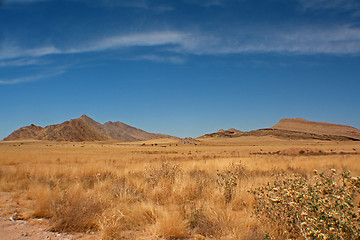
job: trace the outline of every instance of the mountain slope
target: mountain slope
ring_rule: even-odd
[[[10,135],[6,138],[3,140],[8,140],[27,139],[37,139],[37,137],[41,132],[43,128],[39,126],[32,124],[32,125],[25,127],[23,127],[15,131]]]
[[[103,125],[97,122],[85,115],[84,115],[79,118],[70,120],[63,123],[49,126],[44,128],[33,125],[21,128],[15,131],[5,139],[5,141],[27,139],[45,140],[56,141],[70,141],[74,142],[85,141],[104,141],[108,140],[131,141],[149,140],[149,139],[170,137],[169,135],[149,133],[140,129],[135,128],[120,122],[108,122]]]
[[[117,139],[121,141],[130,141],[147,140],[157,138],[164,138],[171,137],[171,136],[163,134],[156,134],[147,132],[143,130],[139,129],[133,127],[118,121],[119,122],[107,122],[103,125],[105,130],[106,135],[107,135],[115,139]]]

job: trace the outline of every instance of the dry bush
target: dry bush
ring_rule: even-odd
[[[28,197],[31,199],[35,200],[33,212],[32,216],[36,218],[50,218],[54,215],[52,211],[54,207],[56,200],[60,197],[60,193],[58,189],[55,189],[49,186],[39,185],[31,185],[28,191]]]
[[[219,205],[211,201],[211,199],[207,199],[211,202],[204,203],[200,202],[196,202],[184,204],[178,207],[180,214],[186,219],[189,224],[189,228],[193,235],[200,235],[205,237],[214,238],[219,238],[223,236],[227,236],[227,237],[237,231],[238,227],[235,213],[231,218],[229,209],[224,205]]]
[[[176,211],[172,211],[170,212],[163,212],[160,217],[159,216],[156,220],[156,234],[160,237],[167,239],[184,239],[190,237],[189,226],[188,220],[187,222],[180,213]]]
[[[249,171],[245,164],[240,161],[236,162],[233,162],[229,164],[228,169],[230,171],[235,175],[237,179],[241,180],[242,179],[247,179],[249,174]]]
[[[231,163],[227,168],[227,169],[221,172],[218,169],[217,174],[218,177],[217,182],[218,184],[221,188],[223,192],[225,201],[227,204],[231,202],[234,196],[234,189],[242,178],[247,178],[247,173],[248,171],[245,166],[240,162],[236,163]]]
[[[144,190],[142,186],[142,182],[140,183],[134,179],[133,179],[129,177],[120,177],[115,181],[111,181],[111,192],[113,193],[115,198],[123,202],[131,203],[143,201],[145,197],[144,194]]]
[[[178,164],[175,164],[168,161],[162,161],[161,164],[157,164],[156,166],[152,166],[152,165],[145,168],[144,176],[146,180],[146,181],[149,185],[154,186],[158,184],[158,183],[161,179],[165,179],[170,182],[173,183],[178,174],[182,171],[181,170]]]
[[[119,204],[121,205],[114,206],[106,210],[100,217],[99,224],[103,239],[107,240],[126,239],[126,233],[130,230],[139,231],[147,225],[155,223],[155,211],[152,207],[144,205],[127,205]]]
[[[208,195],[208,191],[210,191],[211,187],[207,185],[203,185],[198,182],[193,181],[192,179],[186,176],[178,181],[173,185],[172,202],[176,204],[190,203],[190,202],[203,200]]]
[[[158,183],[153,189],[149,189],[148,197],[149,199],[150,200],[156,204],[161,205],[168,204],[170,203],[172,199],[171,197],[173,194],[173,184],[172,184],[168,181],[165,179],[163,179],[158,182]]]
[[[99,214],[101,214],[103,210],[103,207],[99,201],[93,196],[88,193],[78,185],[76,185],[67,191],[66,190],[61,198],[56,200],[53,206],[52,212],[53,215],[52,220],[53,224],[51,228],[52,231],[67,232],[87,232],[98,229],[97,219]]]
[[[195,200],[200,198],[204,195],[205,195],[209,194],[210,186],[210,185],[216,181],[214,177],[211,176],[207,171],[203,170],[192,170],[188,173],[187,178],[190,183],[188,195],[189,193],[189,195],[187,199],[191,200]]]

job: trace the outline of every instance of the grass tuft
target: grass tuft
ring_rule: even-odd
[[[184,239],[189,237],[190,235],[189,229],[189,225],[188,221],[183,218],[179,212],[175,211],[173,212],[163,212],[161,216],[156,220],[156,234],[160,237],[167,239]]]

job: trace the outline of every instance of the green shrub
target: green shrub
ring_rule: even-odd
[[[313,178],[309,179],[303,176],[293,175],[289,176],[282,174],[278,175],[273,183],[258,188],[253,191],[257,204],[255,208],[255,212],[257,216],[265,220],[269,220],[272,224],[277,225],[277,234],[285,238],[325,239],[360,239],[360,217],[356,195],[360,192],[360,177],[350,177],[349,170],[339,175],[334,168],[327,173],[320,173],[319,175],[315,169]]]

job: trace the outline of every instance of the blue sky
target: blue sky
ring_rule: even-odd
[[[0,2],[0,138],[4,138],[17,128],[32,124],[43,126],[59,123],[86,114],[101,123],[108,121],[120,121],[151,132],[159,132],[184,137],[197,137],[204,134],[233,127],[242,130],[249,130],[270,127],[283,117],[301,117],[309,120],[345,124],[360,128],[360,2],[356,0],[145,0],[6,0]]]

